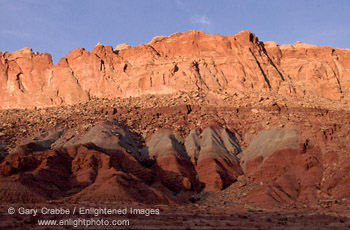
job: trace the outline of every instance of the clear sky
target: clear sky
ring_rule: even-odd
[[[11,52],[26,47],[32,47],[34,51],[51,53],[55,64],[62,57],[66,56],[73,48],[84,48],[90,51],[98,42],[115,47],[122,42],[133,46],[149,42],[154,36],[163,35],[169,35],[176,32],[183,32],[194,29],[204,31],[210,34],[232,35],[247,29],[256,34],[263,41],[275,41],[280,44],[300,41],[320,45],[328,45],[339,48],[350,48],[350,0],[0,0],[0,51],[7,51]]]

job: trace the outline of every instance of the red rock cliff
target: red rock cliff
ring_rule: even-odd
[[[211,35],[198,31],[189,31],[184,33],[175,33],[168,37],[163,36],[155,37],[150,43],[132,47],[125,44],[118,45],[115,50],[110,46],[104,46],[100,43],[90,52],[83,49],[76,49],[72,51],[55,65],[52,64],[51,56],[46,53],[41,54],[35,53],[28,47],[12,53],[0,52],[0,108],[20,108],[37,106],[41,107],[64,104],[70,104],[85,101],[94,96],[107,98],[137,96],[145,94],[165,94],[180,91],[187,91],[198,90],[233,93],[237,91],[248,93],[255,92],[269,92],[300,97],[319,97],[350,100],[350,49],[336,49],[326,46],[322,47],[298,42],[292,45],[278,45],[273,42],[262,42],[253,34],[248,31],[243,31],[233,36]]]

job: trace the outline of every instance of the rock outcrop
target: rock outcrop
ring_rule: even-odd
[[[6,203],[39,203],[55,200],[74,203],[87,201],[92,203],[109,202],[135,202],[149,204],[171,204],[210,199],[220,196],[234,204],[239,202],[265,208],[302,207],[329,205],[348,205],[349,195],[349,178],[348,171],[350,167],[349,146],[348,111],[333,111],[325,109],[307,109],[283,107],[279,110],[274,108],[237,110],[219,107],[223,110],[215,110],[211,107],[182,106],[165,108],[161,107],[138,109],[129,109],[127,113],[120,107],[111,118],[108,114],[100,122],[91,118],[101,116],[106,109],[97,107],[91,111],[83,109],[82,105],[77,105],[72,108],[60,107],[48,108],[44,114],[39,110],[4,110],[1,114],[6,114],[1,142],[7,144],[3,148],[0,163],[0,184],[1,202]],[[24,118],[25,127],[30,123],[32,137],[20,139],[23,135],[23,126],[15,123]],[[55,115],[55,121],[60,122],[62,126],[45,130],[50,122],[49,118]],[[10,148],[14,143],[6,140],[17,134],[17,147]],[[221,122],[213,122],[209,117],[220,114]],[[68,110],[73,113],[59,115],[58,111]],[[106,101],[106,108],[110,109],[110,102]],[[124,121],[129,122],[132,127],[126,126]],[[42,130],[38,135],[34,131]],[[84,110],[89,115],[79,112]],[[32,120],[34,114],[39,116]],[[80,120],[74,118],[76,113]],[[128,119],[122,119],[124,114]]]
[[[239,160],[236,156],[241,150],[239,145],[233,134],[229,133],[226,129],[221,128],[214,125],[209,127],[205,128],[198,138],[194,138],[190,135],[186,144],[187,147],[196,145],[196,139],[199,139],[199,151],[198,156],[195,156],[196,168],[198,174],[199,180],[205,184],[205,191],[219,191],[227,187],[233,183],[239,175],[242,175],[243,173],[239,164]],[[191,145],[192,139],[194,141]]]
[[[252,173],[251,170],[255,170],[259,167],[255,164],[258,162],[262,163],[266,159],[268,158],[277,151],[284,149],[289,149],[299,151],[300,146],[299,141],[299,136],[297,130],[279,129],[273,129],[267,130],[262,131],[256,136],[251,140],[249,145],[245,151],[241,160],[241,164],[244,169],[246,174],[249,175]],[[255,165],[251,168],[250,165]]]
[[[44,203],[51,201],[76,204],[81,202],[104,203],[183,204],[187,202],[233,207],[294,208],[348,208],[350,197],[350,158],[349,65],[349,50],[315,46],[298,42],[292,45],[279,45],[273,42],[262,42],[252,33],[244,31],[232,36],[209,35],[197,30],[154,38],[150,43],[132,47],[124,43],[114,48],[98,43],[91,53],[83,49],[75,49],[53,66],[50,54],[39,54],[27,48],[11,53],[0,53],[0,108],[15,108],[38,107],[31,109],[0,109],[0,202],[5,203]]]
[[[44,107],[56,105],[77,103],[88,100],[92,97],[101,97],[110,98],[134,96],[149,94],[166,94],[182,91],[204,90],[216,93],[253,92],[266,92],[294,96],[298,98],[309,97],[318,97],[350,100],[350,51],[345,49],[335,49],[327,46],[321,47],[298,42],[292,45],[279,45],[273,42],[262,42],[253,34],[248,31],[244,31],[232,36],[210,35],[200,31],[189,31],[182,33],[175,33],[168,37],[164,36],[154,38],[150,43],[132,47],[125,44],[118,45],[115,50],[110,46],[105,46],[100,43],[90,52],[82,48],[73,50],[54,66],[49,54],[45,53],[41,54],[35,53],[28,47],[12,53],[4,52],[0,53],[0,108],[13,108]]]
[[[145,157],[155,161],[154,169],[160,177],[161,183],[174,192],[178,192],[182,190],[200,190],[200,186],[197,178],[197,174],[193,165],[190,160],[189,156],[185,150],[180,137],[169,130],[160,130],[152,135],[146,146],[145,151],[146,156]]]
[[[233,134],[220,127],[207,127],[200,136],[198,161],[192,162],[181,137],[172,131],[164,129],[156,132],[149,137],[144,144],[143,149],[138,148],[133,137],[127,130],[120,127],[114,120],[103,122],[86,130],[80,126],[70,130],[61,130],[57,132],[46,132],[36,137],[27,139],[3,159],[0,167],[0,191],[3,195],[2,202],[10,202],[16,199],[15,195],[21,197],[19,202],[39,202],[51,199],[62,199],[77,202],[83,201],[100,202],[116,201],[121,202],[135,202],[152,204],[157,203],[175,203],[189,201],[192,193],[204,190],[209,191],[219,191],[232,184],[237,176],[243,174],[236,156],[240,152],[240,147]],[[14,188],[24,187],[19,191],[2,191],[10,182]],[[30,198],[25,199],[26,195],[38,192]]]

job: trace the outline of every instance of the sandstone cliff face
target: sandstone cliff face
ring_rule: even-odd
[[[251,92],[269,92],[300,97],[320,97],[335,99],[343,98],[349,101],[350,95],[350,50],[336,49],[305,44],[299,42],[292,45],[278,45],[273,42],[260,42],[256,36],[248,31],[243,31],[233,36],[209,35],[199,31],[189,31],[184,33],[175,33],[168,37],[162,36],[154,38],[150,43],[132,47],[125,44],[117,46],[115,50],[110,46],[104,46],[100,43],[90,52],[83,49],[75,49],[53,66],[50,54],[45,53],[41,54],[33,53],[31,49],[27,48],[11,53],[6,52],[0,53],[0,108],[6,108],[43,107],[64,104],[71,104],[89,100],[90,97],[105,97],[109,98],[135,96],[147,94],[165,94],[182,91],[204,90],[218,93]]]
[[[53,66],[51,56],[46,53],[41,54],[35,53],[34,54],[30,48],[24,48],[13,53],[1,53],[0,64],[0,72],[1,108],[22,108],[38,106],[43,107],[53,105],[58,105],[64,103],[75,103],[86,100],[88,99],[87,94],[84,90],[82,90],[73,74],[72,69],[62,64]]]

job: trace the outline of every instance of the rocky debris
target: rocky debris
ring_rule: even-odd
[[[0,134],[0,141],[10,150],[16,147],[32,135],[47,130],[57,130],[76,127],[83,123],[86,128],[110,118],[116,118],[120,124],[128,126],[130,131],[141,134],[145,133],[149,134],[153,133],[155,129],[164,128],[175,130],[185,137],[193,129],[203,130],[210,122],[210,118],[219,121],[225,126],[231,125],[232,129],[238,130],[245,135],[253,130],[246,131],[252,124],[256,131],[263,128],[276,127],[287,122],[298,124],[305,118],[305,123],[317,126],[315,118],[319,119],[331,125],[344,118],[337,114],[340,108],[346,111],[350,108],[341,102],[326,100],[317,100],[312,103],[295,100],[290,101],[282,97],[274,97],[269,94],[252,95],[236,94],[227,96],[227,100],[221,101],[219,105],[210,105],[206,102],[206,94],[194,91],[187,93],[178,92],[173,95],[130,97],[132,98],[105,99],[93,98],[88,102],[69,106],[29,109],[20,109],[0,110]],[[191,102],[192,113],[188,113],[184,99]],[[112,115],[105,112],[113,108],[118,111]],[[259,109],[259,113],[253,115],[251,111],[252,108]],[[276,105],[280,105],[280,112]],[[257,124],[264,122],[263,126]],[[246,119],[252,121],[247,123]],[[306,116],[307,112],[311,117]]]
[[[12,201],[19,197],[20,202],[41,202],[54,199],[72,202],[94,201],[137,202],[148,203],[158,201],[165,204],[195,202],[205,198],[200,194],[225,194],[223,199],[241,205],[249,204],[260,207],[322,207],[326,205],[330,208],[346,206],[349,195],[347,170],[349,166],[348,139],[350,132],[346,125],[349,121],[348,110],[334,110],[331,104],[325,104],[326,108],[307,106],[299,107],[291,102],[286,103],[270,95],[235,97],[216,106],[210,105],[203,93],[192,93],[180,93],[170,96],[143,96],[139,98],[121,99],[94,99],[88,102],[75,105],[40,109],[6,110],[0,111],[1,120],[0,129],[3,134],[0,138],[5,148],[5,157],[1,162],[1,178],[5,187],[10,183],[22,191],[5,193],[3,202]],[[103,197],[103,188],[120,191],[123,195],[129,189],[134,192],[126,196],[111,195],[111,201]],[[110,107],[117,110],[115,114],[105,114]],[[30,193],[38,193],[32,200],[25,198]],[[191,112],[188,113],[188,103],[192,99]],[[144,200],[139,197],[140,193],[148,194]],[[20,145],[24,146],[28,147],[18,151]],[[249,107],[240,103],[250,103]],[[251,111],[256,108],[257,113]]]
[[[131,47],[125,44],[118,45],[115,50],[110,46],[105,46],[98,43],[91,52],[82,48],[73,50],[53,66],[50,54],[33,52],[29,47],[12,53],[6,52],[0,52],[0,108],[23,108],[44,107],[66,104],[73,104],[88,101],[95,97],[113,99],[117,97],[125,98],[146,95],[161,95],[179,92],[203,91],[210,96],[206,102],[213,105],[220,103],[218,99],[229,99],[230,92],[254,94],[268,94],[301,100],[343,100],[346,104],[350,97],[349,60],[350,50],[316,46],[300,43],[289,45],[281,45],[271,42],[261,42],[252,32],[244,31],[232,36],[211,35],[198,31],[190,31],[173,34],[167,37],[157,37],[148,44]]]

